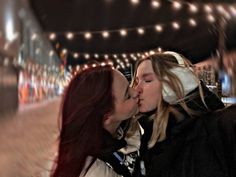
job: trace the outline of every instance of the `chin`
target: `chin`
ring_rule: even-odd
[[[139,112],[142,113],[146,113],[154,110],[156,108],[150,109],[146,109],[143,107],[139,107]]]

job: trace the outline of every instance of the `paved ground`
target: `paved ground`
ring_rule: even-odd
[[[48,172],[50,164],[56,151],[56,139],[58,135],[58,116],[59,110],[60,100],[61,99],[57,98],[52,100],[38,104],[33,104],[35,105],[21,107],[16,115],[7,117],[0,118],[0,177],[48,177],[49,172]]]

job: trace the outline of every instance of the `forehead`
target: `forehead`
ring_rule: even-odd
[[[114,70],[113,73],[113,90],[117,90],[115,91],[119,90],[121,91],[125,89],[126,89],[127,85],[129,84],[127,80],[124,76],[123,74],[118,71]]]
[[[144,74],[154,73],[154,72],[151,61],[150,60],[146,60],[144,61],[138,66],[137,71],[137,76],[140,76]]]

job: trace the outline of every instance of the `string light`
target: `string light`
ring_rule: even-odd
[[[108,59],[109,57],[106,53],[104,56],[105,59]]]
[[[163,27],[161,25],[157,25],[156,24],[155,29],[157,32],[162,32],[163,31]]]
[[[198,9],[196,5],[192,4],[190,4],[189,7],[190,12],[194,13],[198,12]]]
[[[73,39],[74,35],[72,32],[69,32],[69,34],[68,32],[66,36],[68,37],[66,38],[70,40]]]
[[[108,38],[109,36],[109,32],[108,31],[104,31],[103,30],[102,35],[104,38]]]
[[[209,5],[205,4],[207,5],[204,5],[204,10],[208,13],[212,13],[213,10],[212,9]]]
[[[67,49],[63,49],[62,52],[64,54],[66,54],[68,52]]]
[[[55,33],[51,33],[49,36],[50,41],[51,40],[55,40],[56,38],[56,34]]]
[[[97,67],[97,64],[92,64],[92,67]]]
[[[54,54],[54,51],[52,49],[49,53],[49,55],[51,58]]]
[[[145,31],[144,30],[143,28],[138,28],[137,32],[138,30],[138,34],[143,35]]]
[[[125,36],[127,35],[127,31],[125,29],[121,29],[123,30],[120,30],[120,35],[124,37]]]
[[[87,60],[88,58],[89,60],[90,56],[89,54],[85,54],[84,56]]]
[[[232,6],[229,7],[229,8],[231,12],[235,17],[236,15],[236,8]]]
[[[151,4],[153,8],[159,8],[161,6],[160,2],[156,0],[152,0]]]
[[[196,26],[197,24],[195,20],[191,18],[190,20],[189,18],[189,22],[191,26]]]
[[[213,15],[209,14],[207,17],[208,21],[212,23],[216,22],[215,21],[215,17]]]
[[[122,54],[122,57],[125,58],[126,58],[126,54]]]
[[[131,0],[131,2],[134,6],[135,5],[139,4],[139,0]]]
[[[173,22],[172,25],[173,28],[177,30],[181,28],[180,27],[179,23],[175,22]]]
[[[31,36],[31,40],[36,40],[37,36],[37,34],[35,33]]]
[[[106,64],[107,63],[103,62],[102,61],[101,66],[106,66]]]
[[[172,4],[174,9],[176,10],[180,10],[182,8],[182,4],[180,2],[174,1],[173,4]]]
[[[74,53],[73,56],[74,58],[78,58],[79,57],[78,53]]]
[[[94,54],[94,55],[95,58],[99,58],[99,55],[98,54]]]
[[[159,46],[157,50],[159,51],[157,52],[162,52],[162,48],[160,47]]]
[[[92,35],[90,32],[86,32],[84,35],[85,39],[91,39]]]

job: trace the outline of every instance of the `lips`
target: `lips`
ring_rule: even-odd
[[[143,99],[139,99],[138,104],[138,106],[141,106],[141,101],[142,103]]]

